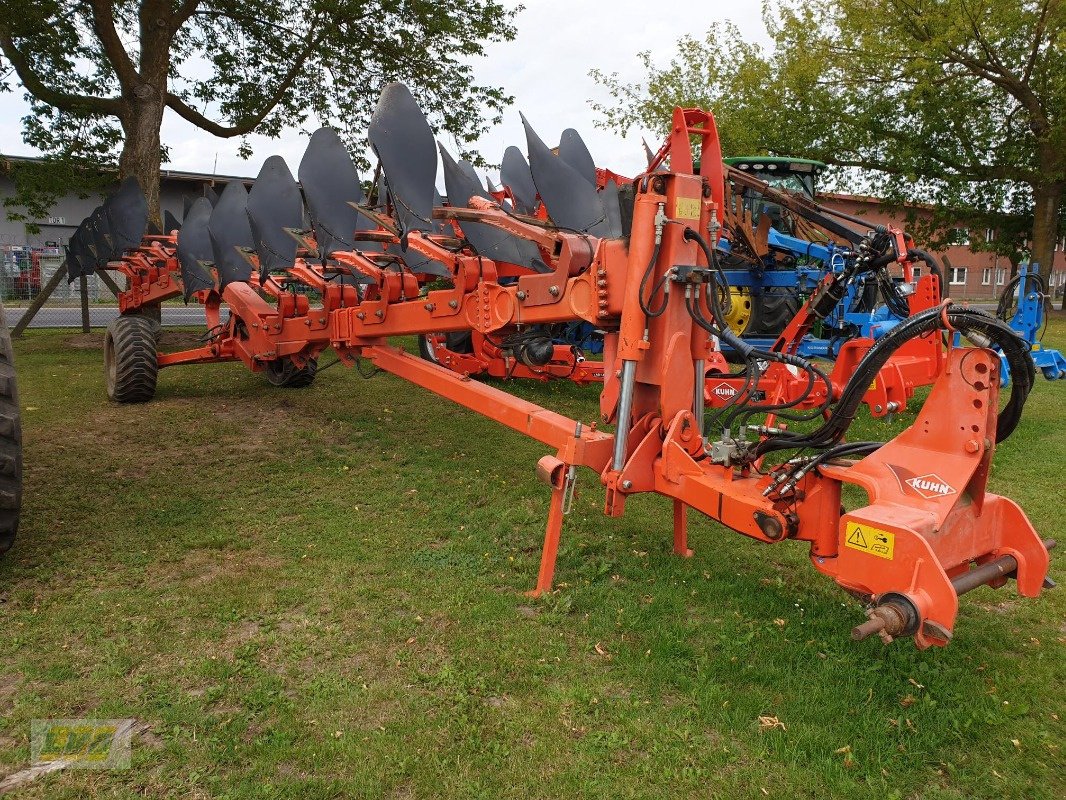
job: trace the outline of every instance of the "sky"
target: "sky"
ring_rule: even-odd
[[[472,62],[478,83],[503,87],[515,99],[504,115],[504,121],[479,140],[476,147],[488,161],[498,163],[506,146],[514,144],[526,150],[518,111],[523,112],[545,142],[556,142],[562,130],[571,127],[578,129],[598,164],[623,174],[636,173],[645,162],[640,131],[631,131],[628,137],[594,127],[596,116],[589,102],[609,100],[609,95],[587,73],[595,67],[606,73],[616,72],[626,82],[636,82],[644,77],[635,53],[649,49],[656,63],[665,65],[675,53],[674,43],[684,34],[702,35],[707,29],[729,18],[748,40],[770,43],[761,18],[761,0],[704,0],[700,2],[669,0],[524,0],[525,9],[516,18],[517,36],[513,41],[489,45],[486,56]],[[166,111],[161,136],[170,149],[170,160],[163,169],[232,175],[252,176],[269,155],[281,154],[295,172],[309,135],[297,130],[286,131],[280,139],[250,136],[254,155],[247,161],[237,155],[239,139],[218,139]],[[29,111],[18,90],[0,95],[0,154],[36,155],[22,140],[20,119]],[[518,6],[517,0],[501,0],[505,6]],[[457,149],[445,138],[442,143],[453,152]]]

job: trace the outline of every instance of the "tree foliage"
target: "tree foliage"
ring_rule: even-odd
[[[897,204],[920,201],[939,208],[927,237],[935,240],[957,224],[1016,229],[1019,216],[1028,230],[1034,259],[1050,270],[1066,184],[1066,4],[1057,0],[786,0],[763,10],[774,45],[768,52],[741,42],[729,26],[711,31],[705,40],[684,39],[673,62],[661,68],[645,57],[648,79],[638,85],[621,84],[616,77],[594,74],[611,92],[619,107],[601,110],[606,125],[621,129],[652,122],[675,104],[704,104],[716,112],[727,153],[805,156],[839,167],[835,179],[854,188],[855,183]],[[1020,237],[1011,232],[988,246],[1017,255]]]
[[[135,175],[145,188],[154,212],[158,213],[158,170],[164,151],[158,134],[165,109],[217,137],[241,137],[253,132],[271,136],[307,123],[335,125],[359,153],[376,96],[384,83],[399,79],[409,84],[434,122],[464,145],[475,140],[488,123],[495,122],[509,99],[500,88],[478,86],[469,60],[483,52],[484,43],[514,38],[513,14],[495,0],[451,0],[447,4],[421,0],[36,0],[0,0],[0,73],[7,76],[0,89],[22,86],[33,110],[23,123],[27,143],[64,161],[97,166],[118,156],[121,176]],[[245,140],[241,154],[250,154]]]

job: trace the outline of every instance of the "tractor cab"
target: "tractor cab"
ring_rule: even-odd
[[[817,190],[817,178],[827,168],[824,163],[806,159],[763,156],[759,157],[742,156],[723,159],[725,163],[739,170],[749,173],[776,189],[804,195],[813,200]],[[790,236],[796,234],[782,216],[780,205],[765,200],[753,190],[744,190],[744,204],[756,225],[764,212],[771,217],[771,227]]]
[[[816,161],[797,158],[740,156],[723,159],[725,163],[737,169],[751,174],[777,189],[804,194],[813,200],[817,190],[817,179],[826,168],[826,164]]]

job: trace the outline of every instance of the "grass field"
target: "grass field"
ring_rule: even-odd
[[[26,492],[21,538],[0,563],[0,777],[27,767],[31,718],[135,718],[147,728],[134,739],[131,770],[76,770],[41,778],[19,791],[24,797],[413,798],[703,797],[750,798],[1060,798],[1066,795],[1066,597],[1061,589],[1034,601],[984,587],[965,597],[952,646],[920,653],[908,642],[848,641],[861,608],[807,563],[803,545],[763,546],[693,517],[691,560],[670,555],[670,505],[658,497],[635,498],[621,520],[604,518],[599,480],[583,471],[574,510],[566,523],[555,594],[536,602],[521,595],[534,581],[548,498],[532,469],[545,448],[386,374],[366,380],[341,366],[325,371],[308,391],[279,391],[235,364],[165,370],[156,402],[138,408],[109,405],[104,394],[100,338],[33,332],[16,346],[24,417]],[[991,486],[1021,502],[1043,536],[1063,538],[1066,383],[1039,380],[1020,431],[998,451]],[[592,419],[596,393],[560,383],[514,389],[551,407]],[[1048,342],[1066,349],[1066,318],[1053,320]],[[865,421],[861,438],[890,436],[888,424]]]

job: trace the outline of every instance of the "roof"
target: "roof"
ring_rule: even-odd
[[[789,167],[793,165],[805,165],[813,168],[813,170],[807,169],[801,171],[807,172],[824,170],[828,167],[825,163],[809,159],[771,156],[736,156],[723,158],[724,162],[732,166],[737,166],[743,164],[760,165],[783,165]]]
[[[255,178],[251,177],[224,175],[161,169],[160,173],[161,179],[199,183],[219,181],[227,182],[234,181],[253,182]],[[44,163],[48,160],[41,157],[10,155],[0,154],[0,162]],[[117,172],[117,167],[109,167]]]

